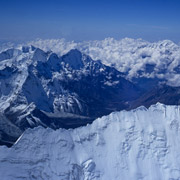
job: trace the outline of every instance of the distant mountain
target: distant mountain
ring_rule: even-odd
[[[163,40],[156,42],[149,42],[142,39],[135,39],[127,38],[119,39],[109,38],[105,38],[104,40],[82,41],[84,42],[67,41],[64,39],[51,39],[43,40],[39,39],[25,44],[33,45],[38,47],[46,51],[51,50],[59,55],[63,55],[73,48],[75,48],[88,55],[95,60],[102,60],[102,63],[106,65],[115,67],[116,69],[125,74],[125,78],[131,80],[131,82],[133,78],[156,78],[160,79],[166,83],[171,86],[180,86],[180,46],[172,41],[168,40]]]
[[[35,127],[40,125],[44,127],[49,127],[56,129],[60,127],[71,128],[86,124],[98,117],[109,114],[114,111],[125,109],[129,106],[129,102],[139,97],[141,93],[141,89],[123,77],[123,74],[112,67],[107,66],[101,63],[101,61],[94,61],[88,56],[75,49],[70,51],[61,57],[50,51],[46,52],[38,48],[31,46],[24,46],[18,49],[8,49],[0,54],[0,107],[0,111],[6,121],[18,129],[15,140],[25,129]],[[6,134],[6,141],[12,142],[10,134]],[[1,134],[5,133],[2,127]]]
[[[149,107],[153,104],[157,103],[158,102],[168,105],[180,105],[180,87],[173,87],[165,85],[159,85],[148,91],[140,97],[131,103],[131,105],[129,109],[132,109],[138,107],[142,105],[148,108]]]

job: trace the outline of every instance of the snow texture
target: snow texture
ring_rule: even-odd
[[[26,130],[16,143],[10,149],[4,146],[0,147],[0,174],[1,180],[35,179],[42,180],[46,179],[55,180],[137,180],[176,180],[180,179],[180,135],[180,106],[166,106],[159,103],[152,106],[148,109],[142,106],[134,110],[128,111],[115,112],[107,116],[97,119],[90,125],[71,130],[59,129],[57,130],[47,129],[40,127]]]

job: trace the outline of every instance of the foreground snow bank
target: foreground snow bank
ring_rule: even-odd
[[[29,179],[48,180],[48,179],[55,180],[90,180],[94,179],[103,180],[134,180],[138,179],[151,180],[175,180],[180,179],[180,135],[180,106],[166,106],[159,103],[148,108],[140,107],[135,110],[116,112],[98,119],[94,121],[92,125],[71,130],[60,129],[55,131],[50,129],[45,129],[41,127],[27,130],[20,138],[16,144],[12,148],[0,147],[0,174],[1,180]]]

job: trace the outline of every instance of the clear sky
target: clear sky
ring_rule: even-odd
[[[164,39],[169,39],[180,43],[180,0],[0,0],[0,41],[18,41],[31,40],[36,38],[40,38],[44,39],[49,38],[65,38],[68,40],[74,40],[79,41],[86,40],[103,39],[107,37],[113,37],[117,39],[126,37],[135,38],[142,38],[146,40],[153,41]]]

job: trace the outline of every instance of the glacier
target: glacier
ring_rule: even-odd
[[[176,180],[180,179],[180,135],[180,106],[172,106],[158,103],[148,108],[141,106],[139,108],[129,111],[114,112],[109,115],[96,119],[93,123],[86,126],[68,130],[62,129],[54,130],[49,128],[37,127],[33,129],[27,129],[23,134],[11,148],[4,146],[0,146],[0,174],[1,180],[33,179],[44,180],[106,180]]]

